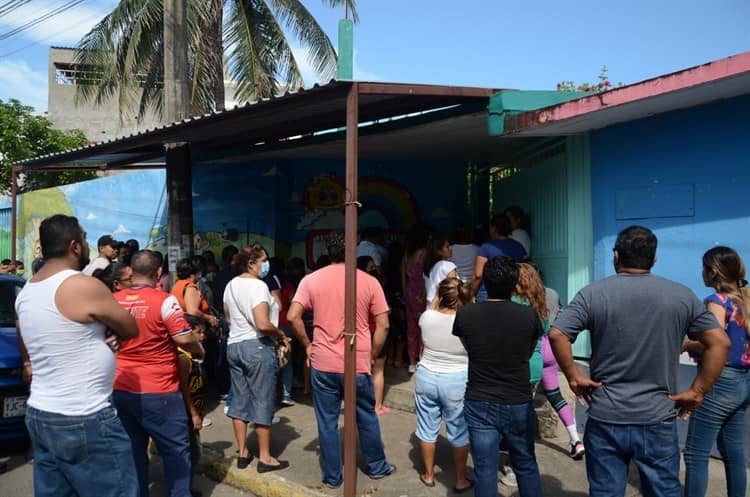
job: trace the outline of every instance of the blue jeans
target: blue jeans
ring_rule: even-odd
[[[148,497],[148,458],[147,449],[149,436],[153,439],[162,458],[169,497],[182,497],[190,495],[191,467],[191,451],[186,410],[180,392],[164,394],[140,394],[121,391],[113,391],[113,400],[123,425],[130,439],[134,461],[138,477],[138,485],[141,497]]]
[[[89,416],[66,416],[27,407],[26,423],[34,448],[34,491],[36,497],[137,497],[137,478],[129,440],[114,408],[109,407]]]
[[[342,481],[341,443],[338,431],[338,422],[343,395],[344,381],[344,374],[322,372],[312,368],[311,375],[313,402],[317,421],[323,473],[323,483],[334,486],[339,485]],[[359,437],[359,445],[365,459],[368,475],[375,476],[391,473],[392,468],[386,461],[378,420],[374,407],[375,403],[372,379],[370,375],[357,374],[356,383],[356,420]]]
[[[282,387],[282,399],[291,399],[292,388],[293,384],[293,361],[291,355],[287,363],[280,371],[280,376]],[[283,326],[282,330],[292,343],[293,348],[295,347],[294,342],[294,333],[290,326]]]
[[[681,489],[679,478],[679,452],[677,427],[675,419],[649,425],[621,425],[605,423],[589,418],[585,427],[586,465],[590,489],[589,496],[596,497],[625,496],[629,463],[633,462],[639,472],[642,492],[645,497],[681,497]]]
[[[702,497],[706,494],[708,479],[708,461],[711,450],[715,441],[723,458],[726,477],[728,497],[742,497],[746,496],[747,477],[744,458],[744,424],[745,414],[750,403],[750,371],[725,367],[711,391],[707,394],[703,403],[690,417],[688,432],[684,456],[686,466],[685,497]]]
[[[521,497],[534,497],[542,495],[541,478],[535,455],[534,443],[536,428],[536,420],[532,402],[512,405],[486,401],[464,400],[464,413],[468,427],[472,458],[474,465],[474,497],[497,497],[498,493],[497,474],[500,460],[498,448],[501,440],[506,441],[508,450],[512,459]]]

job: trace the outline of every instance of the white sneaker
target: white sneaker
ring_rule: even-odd
[[[229,406],[225,405],[223,408],[223,411],[225,415],[227,415],[229,410]]]
[[[410,364],[408,367],[408,373],[410,374],[414,374],[416,371],[416,365]]]
[[[281,400],[281,404],[285,406],[292,406],[296,405],[295,401],[293,399],[289,398],[284,398]]]
[[[499,481],[503,484],[510,487],[518,487],[516,476],[511,466],[501,466],[501,475]]]
[[[203,428],[210,427],[213,423],[211,419],[206,417],[207,418],[203,418],[202,425]]]

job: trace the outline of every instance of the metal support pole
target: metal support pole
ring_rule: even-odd
[[[356,255],[358,216],[358,135],[359,101],[358,84],[354,83],[350,89],[347,97],[346,116],[346,182],[345,205],[345,323],[346,341],[345,345],[344,396],[344,497],[355,497],[356,492],[357,464],[356,397],[356,324],[357,299],[356,278]]]
[[[17,180],[18,170],[15,166],[12,167],[11,180],[11,238],[10,242],[11,248],[11,260],[16,262],[17,258],[17,197],[18,193]]]

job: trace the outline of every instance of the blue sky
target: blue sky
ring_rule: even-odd
[[[608,66],[611,80],[631,83],[738,53],[750,50],[750,2],[746,0],[631,0],[627,2],[592,3],[539,0],[532,2],[501,0],[358,0],[361,22],[355,29],[355,79],[483,86],[502,88],[551,89],[561,80],[594,81],[603,65]],[[71,46],[117,2],[112,0],[89,0],[65,14],[49,20],[22,34],[0,41],[0,99],[17,98],[41,111],[46,110],[48,49],[50,45]],[[0,35],[61,4],[64,0],[33,0],[13,13],[0,18]],[[303,0],[336,43],[337,23],[343,11],[326,8],[321,0]],[[307,64],[302,62],[306,86],[317,80]],[[304,58],[304,49],[297,52]]]

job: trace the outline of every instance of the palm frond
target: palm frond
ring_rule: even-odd
[[[326,33],[300,0],[269,0],[280,22],[300,41],[302,45],[308,48],[308,60],[313,66],[317,74],[325,80],[334,76],[337,66],[337,57],[334,47]]]
[[[263,3],[250,0],[233,0],[226,33],[227,43],[230,48],[228,60],[229,73],[238,83],[236,97],[240,100],[249,101],[258,97],[267,97],[272,96],[276,87],[275,70],[275,63],[269,55],[272,51],[268,49],[269,41],[269,35],[267,27],[264,21],[265,16],[262,9],[258,8]]]

